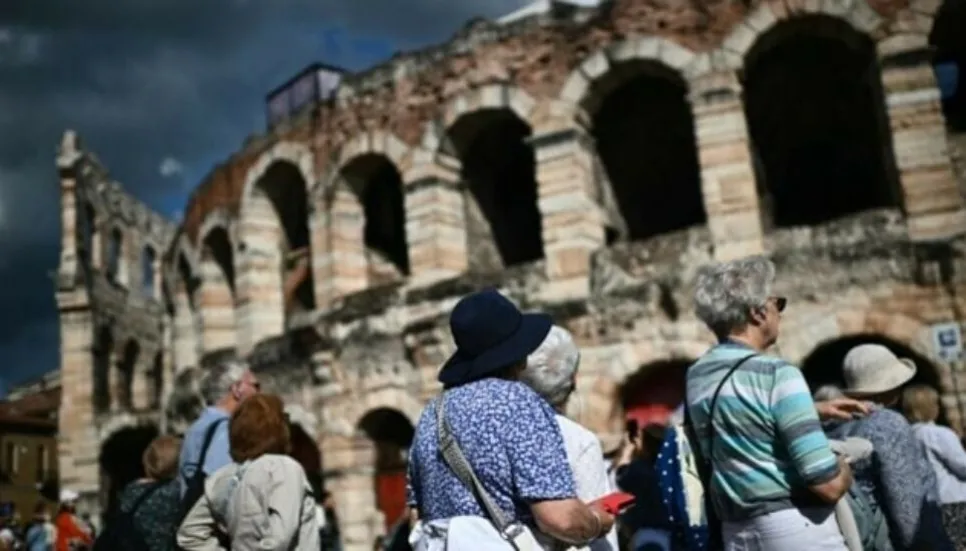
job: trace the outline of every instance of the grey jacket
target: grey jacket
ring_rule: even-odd
[[[275,551],[316,550],[320,548],[320,526],[317,507],[303,469],[295,460],[287,456],[269,454],[244,464],[232,464],[219,469],[206,480],[204,495],[188,513],[177,533],[178,544],[187,551],[228,551],[218,543],[217,534],[227,534],[231,541],[231,551]]]

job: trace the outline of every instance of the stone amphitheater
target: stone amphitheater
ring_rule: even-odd
[[[678,403],[683,366],[707,349],[712,337],[692,315],[690,284],[699,265],[764,252],[780,268],[779,292],[791,299],[778,352],[801,365],[812,383],[834,381],[843,351],[859,341],[881,342],[918,361],[920,381],[942,389],[945,421],[961,431],[966,397],[959,347],[966,299],[965,124],[955,125],[945,100],[934,67],[938,54],[963,55],[962,32],[951,32],[966,16],[938,0],[617,0],[594,7],[544,0],[498,20],[473,20],[445,44],[403,54],[358,74],[316,64],[268,96],[269,127],[212,170],[187,201],[181,222],[166,220],[129,195],[73,132],[65,133],[57,158],[62,194],[62,242],[56,293],[61,315],[60,471],[63,485],[81,491],[84,511],[98,513],[136,472],[141,447],[156,433],[182,431],[189,411],[169,398],[185,376],[234,353],[250,360],[268,388],[284,395],[306,431],[318,442],[326,485],[337,497],[347,551],[364,550],[399,518],[406,450],[422,405],[437,392],[437,368],[452,350],[446,315],[460,296],[484,286],[497,286],[525,308],[547,311],[573,332],[583,349],[578,389],[571,413],[614,448],[626,414],[657,415]]]

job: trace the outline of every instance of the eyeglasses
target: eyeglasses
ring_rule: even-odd
[[[776,308],[778,311],[780,313],[784,311],[787,305],[787,297],[773,297],[775,301]]]

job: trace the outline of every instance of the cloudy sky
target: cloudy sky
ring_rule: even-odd
[[[175,217],[190,191],[213,164],[237,148],[246,135],[264,127],[264,94],[313,61],[325,61],[357,71],[399,51],[446,39],[471,17],[500,15],[524,4],[523,0],[1,0],[0,5],[0,387],[36,376],[58,366],[58,325],[50,274],[56,267],[59,233],[59,197],[54,161],[55,149],[64,128],[74,128],[130,192],[161,212]]]

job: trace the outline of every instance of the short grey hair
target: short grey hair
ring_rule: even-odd
[[[820,387],[813,392],[813,400],[818,402],[836,399],[845,397],[845,395],[841,389],[837,386],[832,384],[828,384]]]
[[[694,297],[696,314],[720,339],[748,324],[750,311],[764,306],[770,296],[776,270],[773,262],[764,256],[753,256],[705,267],[698,272]]]
[[[228,359],[217,364],[207,370],[201,384],[201,393],[206,405],[210,406],[214,405],[228,393],[233,385],[241,381],[250,368],[248,364],[238,359]]]
[[[580,354],[571,334],[560,326],[553,326],[541,345],[527,358],[527,365],[519,378],[554,407],[564,404],[574,389],[573,379],[578,367]]]

